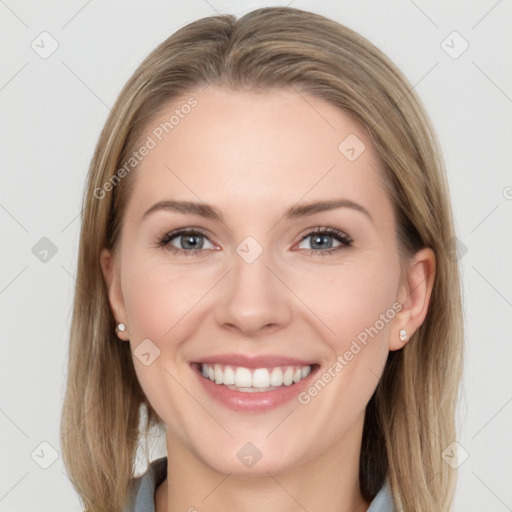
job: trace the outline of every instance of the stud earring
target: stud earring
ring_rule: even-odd
[[[402,328],[399,332],[399,336],[402,341],[408,340],[407,339],[407,334],[405,330],[403,329]]]
[[[121,323],[119,323],[116,327],[116,332],[124,332],[126,331],[126,327],[125,324]]]

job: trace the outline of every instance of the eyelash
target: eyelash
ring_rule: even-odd
[[[302,237],[299,243],[313,235],[320,234],[331,236],[341,243],[342,245],[322,251],[323,250],[302,249],[308,251],[310,255],[319,256],[325,256],[347,248],[352,246],[353,240],[345,233],[334,228],[325,227],[320,227],[310,231]],[[171,240],[177,237],[187,235],[200,235],[208,239],[207,234],[198,228],[191,229],[189,228],[183,228],[167,233],[158,241],[157,245],[168,251],[172,254],[190,256],[197,256],[206,250],[200,249],[187,251],[182,249],[179,249],[169,244]]]

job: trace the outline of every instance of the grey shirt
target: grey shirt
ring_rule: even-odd
[[[142,475],[132,480],[130,490],[130,496],[127,504],[122,512],[155,512],[155,493],[158,486],[165,480],[167,473],[167,457],[162,457],[151,462],[146,472]],[[394,507],[391,495],[387,484],[386,483],[372,501],[366,512],[394,512]]]

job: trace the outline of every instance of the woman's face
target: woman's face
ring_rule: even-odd
[[[359,448],[365,408],[378,383],[389,351],[397,343],[402,315],[399,311],[406,296],[400,285],[400,270],[392,206],[381,182],[383,171],[369,137],[356,122],[327,102],[293,90],[235,91],[212,86],[170,104],[147,128],[137,170],[133,171],[134,187],[125,212],[119,249],[113,260],[105,249],[102,262],[116,319],[126,324],[137,376],[148,399],[167,427],[167,442],[217,471],[241,473],[275,472],[334,453],[356,456]]]

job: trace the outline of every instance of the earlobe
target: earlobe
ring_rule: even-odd
[[[110,250],[104,248],[101,252],[100,257],[100,263],[102,270],[108,293],[108,298],[116,323],[116,333],[119,338],[125,341],[128,341],[128,334],[126,329],[127,319],[119,279],[119,273],[114,256]],[[119,328],[119,325],[123,325],[123,328]]]
[[[389,350],[397,350],[403,348],[417,330],[422,324],[427,314],[435,277],[436,260],[434,251],[429,248],[423,248],[414,255],[410,262],[407,274],[400,291],[400,301],[402,308],[396,317],[396,321],[394,330],[391,334],[389,345]]]

